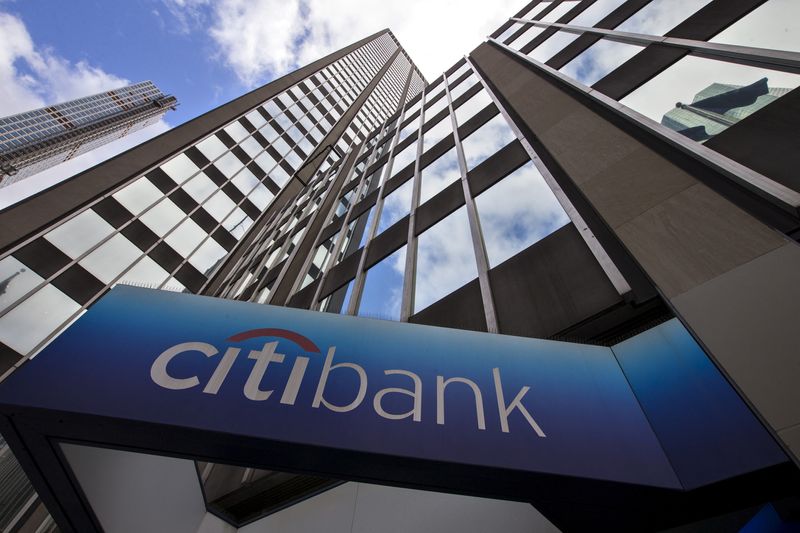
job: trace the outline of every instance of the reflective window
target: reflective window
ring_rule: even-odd
[[[160,266],[152,259],[148,256],[144,256],[129,270],[120,278],[120,283],[127,283],[132,284],[145,285],[156,288],[169,278],[169,273]]]
[[[211,273],[216,266],[227,254],[224,248],[217,243],[214,239],[208,238],[189,259],[189,263],[193,265],[198,271],[207,276]]]
[[[218,191],[215,195],[210,198],[204,205],[205,209],[211,214],[214,219],[220,222],[232,211],[236,204],[222,191]]]
[[[193,199],[199,203],[202,202],[218,189],[216,185],[202,172],[181,186]]]
[[[663,35],[688,18],[712,0],[681,0],[679,9],[675,6],[675,0],[653,0],[617,27],[616,30],[620,31],[656,35]]]
[[[516,22],[506,30],[500,35],[496,38],[498,41],[503,42],[509,37],[521,28],[524,24]]]
[[[570,25],[581,26],[593,26],[625,2],[627,0],[598,0],[569,22]]]
[[[261,145],[252,137],[248,137],[241,142],[239,144],[251,159],[255,157],[264,150]]]
[[[498,114],[474,132],[464,139],[462,143],[468,171],[474,168],[483,161],[511,142],[516,138],[502,115]]]
[[[641,51],[642,46],[602,39],[587,49],[559,70],[585,85],[590,86],[600,80]]]
[[[533,163],[529,162],[476,197],[475,201],[483,232],[490,268],[497,265],[568,223],[569,219],[554,195]]]
[[[243,167],[243,164],[236,156],[229,152],[218,159],[214,164],[226,177],[231,178],[237,171]]]
[[[200,152],[204,155],[211,161],[212,161],[227,151],[227,148],[214,134],[206,139],[198,143],[196,146]]]
[[[142,177],[112,195],[117,200],[133,214],[137,215],[142,212],[145,208],[151,205],[156,201],[160,199],[163,195],[146,177]]]
[[[182,210],[175,205],[170,199],[164,199],[140,217],[140,220],[158,236],[163,237],[166,233],[177,225],[185,216]]]
[[[532,58],[543,63],[548,61],[549,59],[562,50],[581,35],[577,33],[572,33],[565,31],[559,31],[546,40],[526,55]]]
[[[207,235],[200,226],[190,219],[186,219],[167,236],[165,240],[170,246],[184,258],[188,257],[194,249]]]
[[[481,90],[457,108],[454,111],[459,126],[465,124],[469,119],[487,106],[493,102],[485,90]]]
[[[265,186],[259,183],[248,195],[248,198],[258,209],[263,211],[267,206],[274,196],[272,194]]]
[[[403,283],[406,255],[406,245],[399,249],[366,271],[364,287],[358,309],[358,316],[388,320],[399,320],[401,313]]]
[[[307,286],[317,279],[321,277],[327,262],[338,240],[339,231],[317,247],[314,256],[301,286],[301,289]]]
[[[533,25],[529,25],[528,29],[525,32],[510,43],[509,42],[509,46],[515,49],[519,50],[530,42],[541,33],[545,30],[545,28]]]
[[[351,299],[354,282],[352,279],[350,282],[334,292],[322,301],[320,307],[322,311],[334,313],[346,314]]]
[[[770,0],[711,39],[710,42],[800,52],[800,4],[795,0]]]
[[[54,245],[71,258],[75,259],[115,231],[113,227],[93,211],[88,209],[47,233],[44,238]]]
[[[423,144],[422,151],[425,152],[448,136],[452,134],[452,122],[450,116],[447,115],[430,129],[423,133]]]
[[[398,143],[402,142],[405,138],[418,130],[421,117],[420,113],[417,117],[412,120],[400,130],[399,138],[398,139]]]
[[[21,354],[27,354],[81,308],[78,304],[52,285],[48,284],[0,318],[0,341]],[[22,336],[19,332],[26,332]]]
[[[180,154],[167,162],[161,165],[161,169],[174,180],[176,184],[180,184],[196,173],[200,169],[184,154]]]
[[[465,61],[456,71],[451,74],[447,76],[449,81],[453,81],[459,79],[470,67]]]
[[[252,224],[253,220],[240,208],[236,207],[232,213],[222,222],[222,226],[232,234],[236,239],[240,239]]]
[[[265,124],[266,124],[266,120],[263,117],[257,110],[253,110],[244,116],[257,128],[259,128]]]
[[[79,264],[101,281],[106,284],[110,283],[124,270],[136,261],[143,253],[126,238],[120,234],[115,234],[114,236],[81,260]]]
[[[263,169],[265,173],[269,173],[276,164],[276,162],[267,152],[263,152],[255,158],[255,162]]]
[[[405,216],[409,214],[410,210],[413,187],[413,179],[409,179],[401,186],[385,197],[377,230],[376,235],[388,228]]]
[[[523,14],[520,18],[530,19],[535,17],[547,8],[549,8],[552,2],[548,1],[546,2],[541,2],[533,6],[527,13]]]
[[[440,192],[453,182],[457,181],[460,177],[460,172],[456,149],[454,146],[446,153],[437,159],[421,171],[420,205]]]
[[[620,101],[625,105],[694,140],[703,141],[717,134],[772,102],[800,84],[800,75],[787,73],[692,56],[686,56]]]
[[[290,179],[290,175],[279,165],[276,165],[269,173],[270,178],[278,185],[282,187]]]
[[[550,12],[541,18],[541,21],[546,22],[555,22],[578,4],[578,0],[571,0],[567,1],[563,1],[558,5]]]
[[[400,153],[395,155],[392,170],[393,176],[415,161],[417,149],[417,142],[413,142],[403,149]]]
[[[5,309],[39,284],[45,280],[41,277],[15,258],[10,256],[0,261],[0,311]]]
[[[414,303],[414,313],[418,312],[477,277],[477,269],[467,215],[466,206],[463,206],[418,236],[418,245]]]
[[[246,195],[257,186],[260,182],[252,173],[248,168],[243,168],[231,181],[242,193]]]

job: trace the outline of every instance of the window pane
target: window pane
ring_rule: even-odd
[[[678,9],[674,0],[652,0],[652,1],[617,27],[616,30],[621,31],[654,35],[663,35],[688,18],[712,0],[682,0]]]
[[[211,214],[214,219],[220,222],[232,211],[236,204],[222,191],[218,191],[215,195],[210,198],[204,205],[205,209]]]
[[[227,148],[214,134],[206,139],[198,143],[196,146],[200,152],[204,155],[211,161],[212,161],[227,151]]]
[[[351,281],[339,289],[335,291],[321,302],[321,310],[327,312],[345,314],[347,311],[352,294],[352,290],[355,282],[352,279]]]
[[[800,75],[786,73],[691,56],[687,56],[620,101],[625,105],[694,140],[703,141],[715,135],[772,102],[800,84]]]
[[[498,114],[462,141],[468,171],[474,168],[483,161],[511,142],[516,138],[506,122],[502,115]]]
[[[149,256],[144,256],[128,271],[124,274],[120,280],[121,283],[127,283],[137,285],[144,285],[149,287],[156,288],[169,277],[169,273],[167,272],[153,260]]]
[[[543,11],[551,6],[552,2],[548,1],[549,2],[541,2],[535,5],[526,13],[520,18],[524,18],[528,19],[533,18]]]
[[[31,270],[25,265],[12,256],[10,256],[0,261],[0,311],[5,309],[44,280],[43,278]]]
[[[215,165],[226,177],[231,178],[237,171],[243,167],[243,163],[235,156],[230,151],[214,162]]]
[[[207,235],[200,226],[190,219],[186,219],[177,228],[165,238],[165,241],[183,257],[188,257],[194,249]]]
[[[401,312],[403,282],[406,253],[405,245],[369,269],[366,273],[364,288],[358,310],[358,316],[389,320],[399,320]]]
[[[569,219],[552,192],[535,166],[529,162],[476,197],[475,201],[481,224],[490,267],[497,265],[568,223]]]
[[[88,209],[48,233],[43,237],[71,258],[75,259],[105,238],[114,232],[114,228],[92,210]]]
[[[598,0],[586,9],[579,15],[569,22],[570,25],[581,26],[593,26],[608,15],[618,7],[623,4],[626,0]]]
[[[710,40],[709,42],[748,46],[762,48],[800,52],[800,3],[795,0],[770,0]]]
[[[409,214],[410,210],[413,185],[413,178],[411,178],[385,198],[377,230],[376,235],[388,228],[405,216]]]
[[[473,96],[457,108],[455,110],[455,115],[459,126],[465,124],[469,119],[487,106],[493,102],[486,91],[482,90]]]
[[[166,233],[177,225],[185,216],[182,210],[175,205],[170,199],[164,199],[140,217],[140,220],[158,236],[163,237]]]
[[[188,261],[204,275],[208,275],[225,256],[227,252],[214,239],[208,238],[192,256]]]
[[[533,50],[526,55],[540,62],[546,62],[556,54],[562,50],[580,36],[580,34],[560,31],[547,39]]]
[[[110,239],[79,262],[79,264],[101,281],[106,284],[110,283],[124,270],[138,259],[143,253],[126,238],[120,234],[116,234]]]
[[[228,133],[234,141],[239,142],[248,136],[247,130],[237,121],[232,123],[224,128],[224,131]]]
[[[0,319],[0,341],[23,355],[29,352],[80,309],[79,305],[56,288],[48,284],[16,307]],[[21,335],[22,330],[25,334]]]
[[[564,1],[554,8],[552,11],[541,18],[542,22],[554,22],[565,14],[573,8],[578,4],[578,0],[570,0],[568,1]]]
[[[113,194],[112,196],[131,212],[132,214],[136,215],[140,213],[147,207],[162,197],[163,195],[146,177],[142,177]]]
[[[420,205],[440,192],[449,185],[460,178],[460,172],[456,150],[454,146],[449,151],[422,170],[421,175]]]
[[[423,153],[444,139],[452,133],[452,122],[450,116],[446,116],[430,129],[423,133],[423,147],[422,149]]]
[[[217,190],[217,186],[202,172],[181,186],[196,202],[202,202]]]
[[[415,287],[414,312],[418,312],[477,277],[477,269],[465,205],[453,213],[420,235],[418,239],[418,250]]]
[[[196,173],[199,169],[185,154],[180,154],[171,160],[161,165],[162,170],[174,180],[176,184],[180,184]]]
[[[416,160],[417,142],[413,142],[406,147],[398,154],[394,157],[394,161],[392,167],[392,174],[395,175]]]
[[[586,85],[590,86],[600,80],[641,51],[643,47],[635,45],[617,42],[603,39],[591,46],[566,65],[559,71]]]

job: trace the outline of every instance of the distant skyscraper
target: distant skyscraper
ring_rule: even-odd
[[[151,81],[140,83],[14,115],[0,119],[0,188],[9,185],[43,170],[157,122],[169,109],[173,109],[178,104],[176,98],[162,93]]]

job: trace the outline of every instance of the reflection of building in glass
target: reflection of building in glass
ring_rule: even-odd
[[[177,105],[176,97],[165,95],[150,81],[132,85],[26,112],[0,119],[0,187],[10,184],[157,122],[169,110]]]
[[[784,95],[792,89],[769,87],[767,78],[763,78],[746,86],[715,83],[696,94],[691,104],[677,103],[675,108],[666,113],[660,123],[696,141],[705,141]]]
[[[730,196],[725,176],[699,155],[687,165],[685,153],[651,135],[645,124],[592,101],[593,94],[522,58],[560,29],[510,20],[493,34],[502,42],[484,43],[428,84],[387,29],[272,82],[16,206],[0,212],[0,373],[24,364],[116,284],[124,283],[250,302],[491,333],[612,346],[677,316],[692,330],[751,407],[770,411],[756,401],[771,398],[790,366],[780,347],[794,346],[799,266],[791,237],[800,234],[796,210],[775,208],[747,189]],[[797,471],[788,458],[773,468],[749,470],[696,490],[628,489],[626,499],[583,507],[547,497],[552,478],[518,497],[522,504],[499,508],[495,500],[449,500],[453,510],[433,517],[433,494],[360,486],[376,499],[370,502],[350,484],[321,477],[198,462],[208,509],[238,525],[269,512],[300,530],[380,531],[388,528],[353,525],[358,516],[390,510],[400,529],[412,531],[555,531],[530,504],[566,531],[646,531],[672,528],[703,520],[748,520],[767,503],[795,494]],[[591,78],[593,92],[619,99],[665,69],[659,43],[628,45],[606,39],[604,30],[594,39],[583,35],[541,62],[556,70],[585,54],[609,54],[608,42],[635,49],[607,60]],[[46,511],[0,441],[0,471],[16,484],[0,491],[0,527],[47,531]],[[753,119],[781,105],[764,86],[711,86],[691,106],[730,122],[763,107]],[[714,1],[714,10],[672,11],[668,31],[693,15],[691,27],[719,31],[747,11],[740,2]],[[594,2],[578,33],[603,20],[610,29],[637,13],[644,2]],[[541,16],[557,24],[588,2],[534,2],[516,17]],[[648,396],[674,425],[693,415],[691,408],[663,403],[657,375]],[[782,406],[798,404],[794,382],[781,390],[777,417],[792,425]],[[663,508],[641,511],[639,495],[663,494]],[[345,528],[329,527],[329,510],[347,516]],[[602,497],[608,485],[592,479],[586,493]],[[739,126],[748,143],[765,137]],[[554,383],[569,403],[569,387]],[[765,136],[776,142],[790,137],[785,133]],[[707,127],[707,122],[687,123],[679,128]],[[587,447],[605,435],[586,435]],[[703,435],[685,435],[694,446]]]

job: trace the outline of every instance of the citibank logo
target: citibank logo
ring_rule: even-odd
[[[214,395],[218,393],[244,348],[229,345],[223,351],[210,343],[193,341],[174,345],[157,356],[150,368],[150,377],[155,384],[169,390],[185,390],[202,386],[202,393]],[[338,413],[353,411],[363,404],[367,394],[369,379],[368,373],[362,365],[349,362],[334,362],[336,347],[331,345],[327,350],[319,380],[316,384],[311,408],[322,408]],[[382,371],[383,376],[400,375],[409,378],[410,388],[390,387],[380,389],[372,396],[372,408],[377,415],[387,420],[401,420],[409,418],[414,422],[422,422],[423,389],[421,377],[413,371],[400,369],[387,369]],[[225,340],[232,343],[244,342],[256,338],[276,338],[288,340],[300,347],[307,354],[295,356],[286,384],[280,394],[279,404],[295,406],[311,358],[319,358],[322,352],[315,343],[303,335],[289,330],[273,328],[259,328],[238,333]],[[246,358],[255,361],[241,391],[247,399],[257,402],[269,401],[276,391],[262,389],[262,383],[270,365],[286,363],[286,355],[276,351],[280,341],[267,341],[260,350],[250,350]],[[507,404],[499,368],[492,368],[493,394],[499,416],[500,431],[510,433],[509,417],[516,410],[538,437],[545,438],[545,433],[522,402],[531,387],[523,386],[511,402]],[[450,407],[474,409],[477,429],[486,430],[484,393],[476,382],[465,377],[436,375],[436,423],[444,426],[446,422],[446,389],[455,385],[468,387],[474,395],[475,407],[459,405]],[[169,373],[170,362],[180,357],[190,357],[193,352],[202,354],[217,362],[213,373],[204,385],[197,376],[176,377]],[[325,398],[326,388],[343,372],[354,372],[359,382],[352,401],[343,405],[333,403]],[[389,394],[400,394],[411,398],[413,407],[407,412],[389,412],[384,408],[383,399]]]

